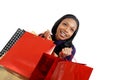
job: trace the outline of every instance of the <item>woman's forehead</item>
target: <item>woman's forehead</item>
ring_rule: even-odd
[[[66,22],[68,24],[72,27],[77,27],[77,24],[75,20],[71,18],[66,18],[62,20],[62,22]]]

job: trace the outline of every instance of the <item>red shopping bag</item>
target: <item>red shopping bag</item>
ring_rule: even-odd
[[[32,34],[28,32],[25,32],[22,36],[7,52],[2,58],[0,61],[0,65],[7,69],[20,75],[27,79],[30,78],[31,75],[34,70],[39,62],[39,61],[41,58],[44,52],[49,53],[47,54],[51,54],[55,46],[56,45],[52,42],[54,41],[47,40],[40,37]]]
[[[58,63],[58,62],[63,61],[63,60],[52,55],[51,55],[44,53],[41,58],[37,66],[34,70],[29,80],[49,80],[56,67]]]
[[[82,64],[71,62],[66,61],[62,61],[60,62],[59,62],[54,71],[50,79],[48,80],[89,80],[89,78],[93,69],[93,68],[87,66]]]

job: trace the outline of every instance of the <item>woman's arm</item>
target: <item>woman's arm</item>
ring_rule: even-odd
[[[61,52],[60,51],[58,56],[54,51],[52,54],[53,55],[56,57],[65,58],[67,56],[71,55],[72,49],[73,48],[63,48]]]
[[[62,58],[62,59],[66,60],[71,61],[74,56],[74,55],[76,51],[76,50],[73,45],[71,48],[63,48],[61,52],[58,53],[60,54],[56,54],[54,51],[52,54],[53,55],[56,57]]]

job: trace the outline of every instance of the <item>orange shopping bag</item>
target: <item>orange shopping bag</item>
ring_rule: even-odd
[[[54,41],[47,40],[38,36],[32,34],[26,31],[20,38],[6,53],[2,58],[0,61],[0,65],[7,69],[8,70],[18,74],[19,75],[27,79],[29,79],[30,78],[32,73],[36,67],[44,52],[48,54],[51,54],[55,46],[56,45],[52,42]]]
[[[60,62],[59,62],[54,71],[50,79],[48,80],[89,80],[89,78],[93,69],[93,68],[87,66],[82,64],[72,62],[66,61],[62,61]]]

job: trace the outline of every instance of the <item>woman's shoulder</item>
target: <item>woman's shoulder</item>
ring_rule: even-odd
[[[74,45],[72,43],[72,54],[74,55],[76,51],[76,49]]]

